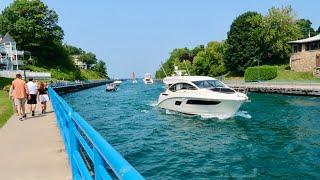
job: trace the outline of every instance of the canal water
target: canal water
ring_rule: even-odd
[[[184,115],[159,109],[155,106],[159,93],[164,90],[163,84],[159,82],[152,85],[144,85],[141,80],[138,84],[132,84],[128,81],[121,84],[117,92],[106,92],[103,86],[65,95],[64,99],[82,116],[147,179],[185,179],[240,178],[273,178],[320,179],[320,98],[312,97],[290,96],[271,94],[249,94],[250,101],[243,105],[235,117],[226,120],[204,117]]]

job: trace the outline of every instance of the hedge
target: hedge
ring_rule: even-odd
[[[0,90],[1,90],[8,85],[10,85],[13,80],[14,79],[10,78],[0,77]]]
[[[260,66],[250,67],[246,69],[244,77],[245,77],[245,81],[260,81],[269,80],[273,79],[277,77],[277,67],[273,66],[269,66],[265,65],[264,66]]]

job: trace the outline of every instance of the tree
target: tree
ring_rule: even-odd
[[[80,54],[79,59],[80,61],[85,62],[88,66],[92,66],[90,65],[97,63],[97,60],[96,55],[90,52],[86,53]]]
[[[106,63],[104,61],[100,60],[93,66],[92,70],[93,70],[97,72],[98,72],[98,74],[102,77],[108,78],[107,70],[106,67]]]
[[[86,53],[85,52],[85,51],[80,48],[70,45],[66,44],[64,46],[70,55],[78,55]]]
[[[300,30],[303,37],[304,38],[308,38],[310,36],[314,36],[318,33],[312,28],[311,24],[312,25],[311,21],[307,19],[301,19],[297,20],[296,24],[297,24]]]
[[[204,51],[199,52],[194,58],[193,62],[194,64],[195,74],[200,75],[218,76],[224,74],[225,70],[223,60],[224,47],[223,43],[217,42],[209,42],[207,46]]]
[[[0,34],[10,33],[16,41],[19,49],[31,51],[37,64],[51,67],[54,66],[59,66],[70,69],[74,69],[74,65],[66,53],[61,41],[64,35],[62,28],[57,24],[58,20],[58,16],[56,12],[48,8],[44,3],[39,0],[15,0],[12,4],[5,8],[0,16],[0,24],[1,30]]]
[[[261,55],[261,62],[264,64],[281,64],[288,63],[291,50],[288,42],[294,40],[302,38],[302,35],[298,25],[297,25],[293,11],[291,7],[289,6],[282,8],[277,8],[273,7],[269,10],[267,15],[263,18],[263,22],[261,30],[258,33],[260,43],[258,44],[262,52]]]
[[[320,25],[317,30],[317,33],[320,34]]]
[[[261,50],[258,45],[260,43],[257,37],[257,32],[261,30],[261,27],[263,19],[262,15],[256,12],[247,12],[237,17],[237,18],[233,21],[229,32],[227,37],[226,44],[226,50],[224,58],[224,63],[226,68],[233,73],[237,74],[242,75],[247,67],[252,66],[256,64],[257,59],[260,59],[259,54],[261,54]]]

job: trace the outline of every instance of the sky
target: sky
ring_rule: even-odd
[[[280,7],[291,5],[295,11],[298,18],[305,18],[311,20],[314,28],[318,28],[320,24],[319,12],[320,0],[250,0],[222,0],[218,1],[210,0],[200,0],[196,1],[186,0],[92,0],[69,0],[65,1],[61,0],[44,0],[42,1],[59,14],[59,24],[63,29],[65,34],[64,41],[65,42],[96,54],[98,59],[102,59],[106,62],[109,76],[113,78],[127,78],[131,76],[132,72],[136,73],[138,77],[142,77],[147,72],[154,74],[159,67],[160,63],[165,61],[169,57],[169,53],[175,48],[181,48],[185,47],[192,48],[201,44],[206,44],[210,41],[220,41],[226,39],[231,24],[234,19],[241,14],[247,11],[256,11],[265,15],[271,6]],[[12,0],[0,0],[0,10],[12,3]]]

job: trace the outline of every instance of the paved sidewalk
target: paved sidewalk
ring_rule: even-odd
[[[70,168],[68,162],[67,155],[65,151],[64,145],[57,126],[54,113],[52,109],[50,102],[45,116],[40,114],[40,105],[37,106],[36,116],[31,118],[29,113],[27,119],[21,122],[14,114],[5,126],[0,129],[0,179],[7,180],[21,180],[19,179],[28,180],[48,179],[57,180],[72,179]]]

